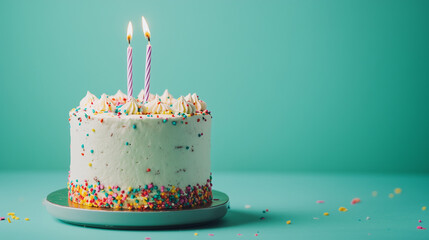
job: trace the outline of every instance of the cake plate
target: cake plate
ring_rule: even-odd
[[[67,187],[53,192],[48,195],[44,201],[44,204],[51,215],[64,222],[77,225],[92,227],[120,229],[157,229],[170,228],[189,227],[208,223],[222,218],[227,212],[229,205],[229,197],[224,193],[219,191],[213,190],[213,202],[209,205],[203,207],[188,209],[154,210],[139,211],[135,210],[117,210],[105,208],[98,208],[81,205],[69,201]]]

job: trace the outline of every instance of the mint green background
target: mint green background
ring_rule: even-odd
[[[126,25],[131,20],[134,25],[134,86],[137,94],[143,86],[145,48],[146,42],[141,31],[140,15],[145,15],[151,28],[153,50],[151,91],[161,93],[166,87],[176,96],[190,92],[197,92],[213,112],[212,156],[213,170],[331,171],[352,172],[429,172],[429,110],[428,106],[429,74],[429,1],[353,1],[341,0],[319,1],[108,1],[0,1],[0,99],[2,106],[0,121],[0,169],[56,169],[67,170],[69,162],[69,142],[68,111],[77,105],[88,89],[98,95],[126,89]]]

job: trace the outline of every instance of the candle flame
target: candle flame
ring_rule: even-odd
[[[128,25],[127,32],[127,39],[130,44],[130,42],[133,34],[133,30],[131,20]]]
[[[143,15],[142,17],[142,21],[143,31],[145,36],[148,40],[149,42],[150,40],[150,38],[151,36],[149,28],[145,18],[144,17]]]

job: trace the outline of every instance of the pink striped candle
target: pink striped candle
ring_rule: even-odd
[[[147,102],[150,94],[150,80],[151,62],[151,51],[152,53],[150,42],[149,42],[147,46],[146,56],[146,60],[145,77],[145,87],[144,85],[145,91],[145,97],[144,102]]]
[[[149,28],[147,23],[144,17],[142,15],[142,21],[143,31],[145,36],[148,40],[148,42],[146,54],[146,58],[145,77],[145,83],[144,87],[145,91],[144,102],[147,102],[149,98],[150,92],[150,81],[151,61],[151,54],[152,50],[150,42],[150,37],[151,37]]]
[[[132,36],[133,31],[131,22],[129,22],[127,32],[127,38],[129,45],[127,49],[127,88],[128,98],[132,96],[133,94],[133,78],[132,59],[132,48],[130,45],[130,43]]]

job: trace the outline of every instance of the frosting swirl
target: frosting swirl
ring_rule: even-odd
[[[98,111],[99,112],[109,111],[110,112],[114,110],[113,102],[110,100],[106,94],[102,94],[102,95],[98,101],[94,104],[94,110]]]
[[[88,91],[87,92],[87,93],[85,97],[80,101],[80,106],[81,108],[85,108],[92,107],[92,106],[98,99],[97,97]]]
[[[196,109],[196,108],[192,103],[185,101],[184,97],[182,95],[181,98],[180,96],[174,104],[173,103],[172,109],[174,112],[175,113],[182,113],[191,114],[195,113]]]
[[[146,104],[147,109],[144,109],[148,112],[146,113],[159,114],[170,114],[171,112],[171,110],[168,105],[156,99],[154,99],[154,100]]]
[[[142,89],[139,94],[137,99],[139,102],[143,102],[145,97],[145,93],[144,89]],[[150,93],[149,94],[148,102],[153,101],[151,100],[155,99],[155,95],[154,95]]]
[[[162,102],[170,106],[176,102],[176,98],[175,100],[172,95],[168,92],[168,89],[166,89],[163,94],[162,94],[160,98],[161,98],[161,102]]]
[[[185,98],[185,100],[192,103],[195,107],[197,111],[202,111],[206,110],[207,106],[207,105],[204,101],[200,100],[199,99],[198,95],[195,93],[191,95],[190,92]]]
[[[134,99],[131,95],[127,100],[127,102],[120,107],[119,107],[118,111],[121,113],[128,115],[130,115],[137,114],[139,109],[139,105],[136,99]]]
[[[125,94],[120,90],[118,90],[118,92],[114,95],[111,97],[112,102],[116,105],[116,106],[121,105],[125,103],[127,98],[127,95]]]

